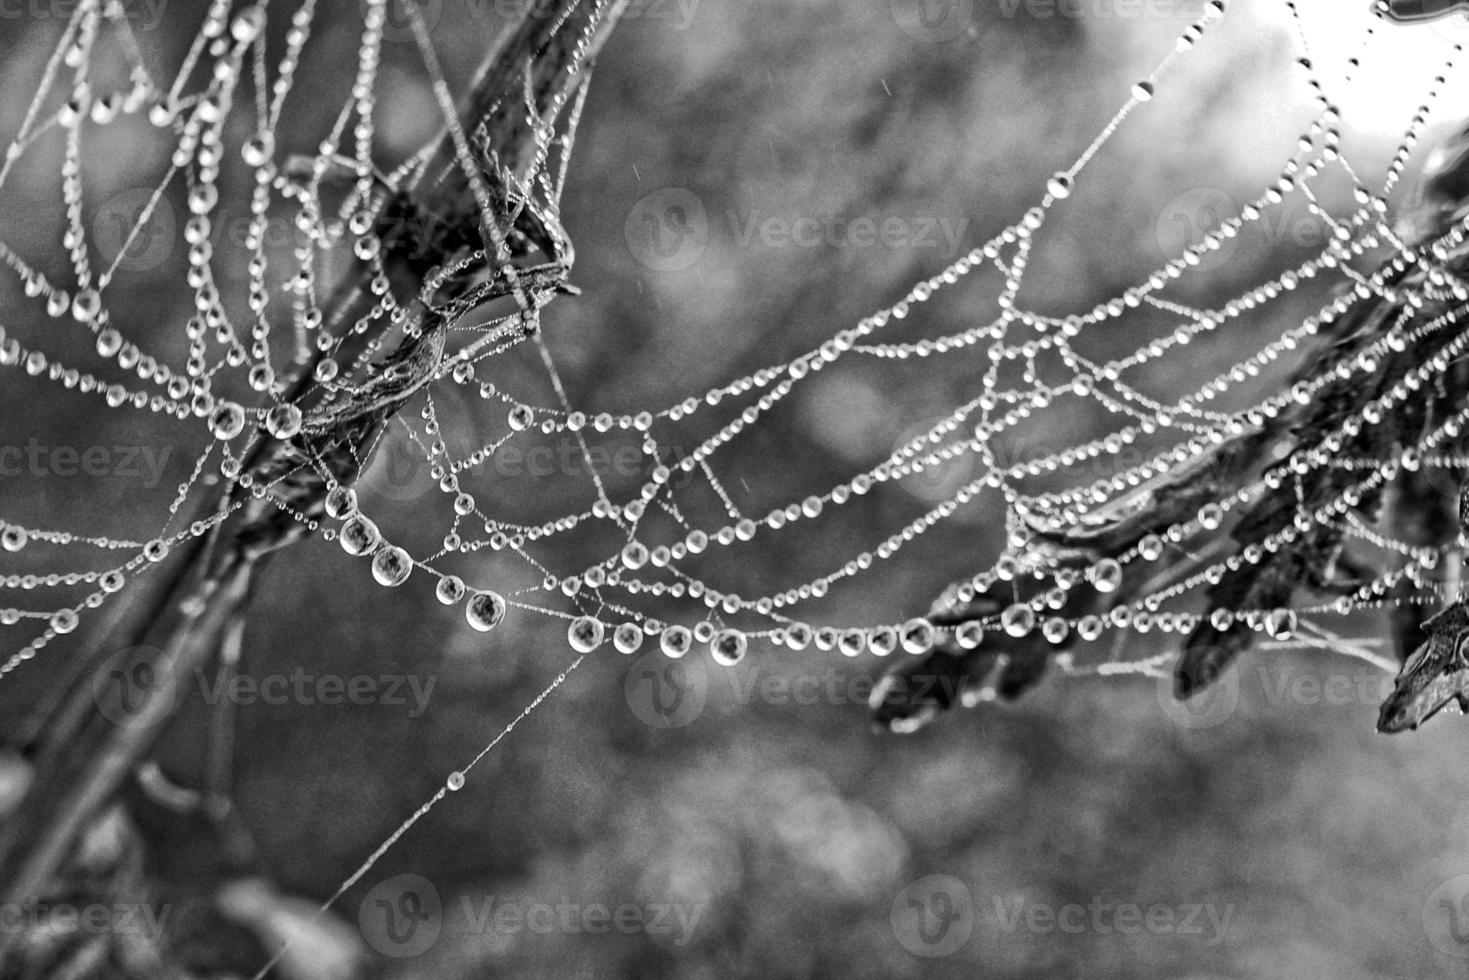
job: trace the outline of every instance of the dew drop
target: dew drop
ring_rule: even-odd
[[[984,631],[980,621],[969,621],[959,625],[955,631],[955,641],[962,649],[971,650],[978,648],[983,641]]]
[[[733,666],[741,661],[747,652],[748,642],[746,635],[740,630],[728,629],[717,632],[710,644],[711,654],[715,662],[723,666]]]
[[[389,587],[396,587],[401,585],[409,578],[414,567],[410,555],[399,546],[388,545],[375,552],[371,564],[373,576],[379,584]]]
[[[78,624],[78,614],[72,609],[62,609],[53,614],[50,620],[50,627],[58,634],[67,634],[75,630]]]
[[[477,591],[466,605],[466,620],[477,631],[485,632],[494,628],[503,620],[507,610],[506,600],[498,593],[490,590]]]
[[[211,414],[209,425],[212,434],[219,440],[230,440],[240,435],[244,428],[246,419],[244,409],[237,402],[225,401],[218,404]]]
[[[328,493],[325,503],[325,509],[328,516],[338,519],[344,519],[355,513],[357,509],[357,497],[355,492],[352,488],[336,485]]]
[[[635,653],[642,645],[644,638],[643,630],[634,622],[623,622],[616,627],[613,634],[613,646],[619,652],[625,654]]]
[[[1297,618],[1295,613],[1292,609],[1282,607],[1271,610],[1266,619],[1265,625],[1267,633],[1273,638],[1280,640],[1288,640],[1293,634],[1297,624]]]
[[[445,784],[447,789],[452,792],[456,792],[463,788],[465,784],[465,777],[463,773],[459,771],[454,771],[449,774]]]
[[[1111,593],[1117,589],[1123,579],[1123,571],[1119,562],[1114,559],[1107,558],[1099,561],[1088,570],[1088,577],[1095,590],[1101,593]]]
[[[1050,178],[1047,185],[1047,192],[1055,199],[1064,199],[1069,197],[1072,189],[1071,177],[1063,173],[1057,173]]]
[[[288,403],[277,405],[270,409],[265,418],[265,427],[272,436],[279,439],[291,439],[299,433],[302,427],[303,417],[300,408],[293,404]]]
[[[1136,83],[1132,89],[1132,94],[1133,98],[1140,102],[1146,102],[1151,100],[1154,94],[1155,89],[1152,82],[1144,80]]]
[[[446,575],[436,584],[435,595],[439,602],[445,605],[453,605],[463,599],[468,591],[462,579],[455,575]]]
[[[663,653],[670,658],[677,659],[683,657],[691,647],[693,640],[692,635],[687,628],[675,625],[666,628],[662,633],[660,639],[660,646]]]
[[[17,552],[23,549],[29,541],[29,534],[24,527],[16,525],[7,525],[0,534],[0,544],[7,552]]]
[[[1034,610],[1027,604],[1016,602],[1003,611],[1001,618],[1002,626],[1007,634],[1016,638],[1021,638],[1029,634],[1034,627],[1036,618]]]
[[[813,630],[809,625],[799,622],[795,622],[785,626],[785,643],[788,648],[794,651],[803,651],[811,644],[813,637]]]
[[[593,617],[583,616],[573,620],[567,631],[568,641],[573,650],[579,653],[588,653],[594,650],[604,641],[604,628],[602,623]]]
[[[933,625],[929,620],[922,618],[912,618],[904,624],[901,631],[901,645],[906,652],[914,655],[925,653],[933,647],[935,636],[935,631]]]
[[[361,514],[356,514],[342,526],[339,536],[339,541],[344,551],[353,556],[365,555],[376,549],[381,542],[381,533],[374,522]]]

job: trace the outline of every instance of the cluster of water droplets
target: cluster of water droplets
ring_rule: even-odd
[[[573,651],[657,649],[672,659],[702,648],[717,664],[738,664],[756,639],[797,651],[812,647],[853,655],[924,654],[941,641],[975,649],[988,633],[1095,641],[1109,631],[1189,633],[1197,614],[1168,607],[1245,563],[1255,563],[1322,523],[1348,524],[1353,502],[1402,467],[1454,463],[1442,454],[1466,422],[1457,416],[1393,460],[1343,461],[1331,455],[1344,436],[1383,419],[1463,350],[1458,338],[1385,398],[1362,406],[1297,465],[1361,465],[1361,480],[1329,505],[1300,513],[1292,527],[1095,616],[1063,617],[1069,592],[1084,583],[1106,594],[1152,578],[1151,566],[1192,535],[1217,528],[1280,481],[1275,474],[1201,507],[1197,514],[1089,567],[1060,567],[1044,551],[1028,548],[1025,528],[1075,528],[1148,482],[1167,475],[1312,394],[1336,376],[1316,378],[1239,410],[1214,409],[1221,396],[1285,358],[1363,297],[1396,297],[1408,312],[1433,299],[1469,300],[1469,289],[1443,266],[1467,234],[1462,225],[1430,248],[1409,249],[1390,227],[1386,201],[1453,66],[1445,62],[1378,186],[1365,185],[1342,154],[1339,113],[1306,57],[1299,62],[1317,111],[1273,183],[1243,209],[1143,280],[1086,311],[1059,318],[1027,310],[1020,295],[1034,245],[1054,208],[1085,189],[1087,165],[1130,114],[1151,101],[1174,61],[1202,42],[1226,10],[1214,0],[1070,167],[1040,182],[1037,201],[1000,233],[915,286],[896,303],[840,330],[813,350],[663,406],[587,415],[567,401],[531,302],[513,317],[475,326],[481,339],[444,361],[403,425],[422,450],[445,506],[447,527],[438,554],[412,554],[364,510],[352,488],[332,485],[321,529],[385,588],[411,588],[423,580],[476,631],[491,632],[514,611],[562,618]],[[411,312],[389,287],[371,217],[383,187],[414,173],[431,147],[384,176],[371,159],[385,2],[366,2],[350,96],[304,169],[280,159],[277,128],[316,23],[316,4],[211,2],[201,29],[171,83],[150,75],[117,1],[82,0],[0,170],[0,186],[29,147],[53,129],[66,134],[61,189],[72,274],[62,283],[1,242],[0,255],[40,314],[90,332],[103,368],[86,372],[49,353],[40,342],[0,329],[0,364],[118,409],[149,410],[197,427],[203,449],[153,539],[137,542],[0,523],[3,551],[67,547],[129,553],[123,563],[62,575],[0,575],[2,584],[41,597],[48,588],[94,583],[86,599],[59,609],[0,609],[0,624],[45,623],[0,669],[9,672],[183,542],[208,533],[227,513],[183,525],[178,512],[210,480],[234,481],[256,499],[276,500],[277,485],[255,478],[243,463],[263,440],[295,440],[311,422],[288,392],[310,362],[305,387],[348,400],[365,363],[389,352],[376,337],[345,361],[336,354],[375,323],[412,324]],[[898,361],[961,356],[978,362],[974,396],[870,467],[756,516],[741,513],[723,487],[725,448],[821,371],[863,356]],[[127,240],[141,237],[172,181],[186,187],[187,286],[193,301],[181,366],[145,349],[140,330],[115,318],[108,301],[122,255],[98,270],[84,222],[83,148],[93,128],[142,115],[171,146],[170,167]],[[1018,519],[1008,553],[957,590],[964,602],[999,582],[1032,578],[1047,585],[994,617],[942,628],[922,617],[894,623],[810,624],[802,609],[848,580],[874,572],[975,499],[995,493]],[[807,580],[747,596],[701,572],[721,552],[774,535],[819,534],[824,521],[856,499],[966,457],[978,461],[979,474],[922,514]],[[586,453],[600,437],[634,439],[646,467],[641,486],[615,499],[587,465],[596,498],[589,507],[524,525],[487,514],[472,484],[508,445],[567,435]],[[1211,310],[1166,298],[1165,290],[1294,193],[1333,231],[1318,253]],[[1329,277],[1351,286],[1263,347],[1169,404],[1127,384],[1124,374],[1269,306],[1310,280]],[[997,440],[1065,400],[1097,404],[1124,421],[1109,434],[1027,462],[1003,463]],[[215,277],[220,165],[230,153],[254,175],[243,247],[247,317],[230,316]],[[1328,607],[1298,610],[1216,610],[1216,621],[1244,621],[1276,638],[1290,637],[1302,616],[1380,603],[1398,581],[1433,567],[1442,557],[1351,524],[1349,532],[1408,555],[1409,562]],[[990,268],[999,272],[998,315],[950,337],[904,340],[901,327],[940,291]],[[1105,363],[1086,357],[1074,341],[1146,305],[1177,318],[1175,330]],[[434,390],[449,385],[504,421],[505,433],[457,457],[441,431]],[[371,307],[352,323],[329,320],[319,269],[340,248],[367,265]],[[1068,491],[1027,494],[1025,481],[1120,452],[1164,432],[1179,439],[1136,465]],[[490,380],[501,354],[526,343],[537,346],[559,401],[535,405]],[[1343,372],[1370,374],[1382,354],[1457,325],[1449,315],[1422,324],[1406,317]],[[486,550],[525,563],[532,585],[466,580],[448,564]],[[89,65],[102,44],[131,55],[131,82],[118,92],[95,92]],[[1312,184],[1330,171],[1355,185],[1355,211],[1332,215],[1318,202]],[[621,542],[588,567],[561,568],[587,532],[611,526]],[[292,208],[294,238],[288,261],[265,247],[268,217],[283,205]],[[431,274],[425,297],[466,266],[502,259],[479,251]],[[713,491],[725,513],[679,505],[689,480]],[[319,185],[340,169],[352,188],[339,208],[327,208]],[[283,52],[266,59],[266,27],[277,16],[287,20]],[[638,608],[641,596],[689,615],[670,623]],[[249,136],[231,146],[225,122],[244,113]],[[674,452],[674,438],[702,425],[692,451]],[[1391,258],[1375,272],[1359,272],[1354,263],[1386,252]],[[278,506],[318,531],[318,522],[281,497]],[[672,518],[677,534],[650,529],[649,514]],[[1069,375],[1053,378],[1037,364],[1057,358]],[[1401,285],[1407,270],[1425,272],[1421,288]],[[549,169],[533,176],[540,186],[556,183]],[[236,99],[246,78],[255,100]],[[1002,387],[1018,367],[1023,384]]]

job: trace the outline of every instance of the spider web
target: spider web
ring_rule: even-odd
[[[392,288],[375,213],[423,177],[440,138],[389,163],[373,157],[386,0],[367,0],[362,16],[351,92],[311,152],[286,153],[279,130],[297,92],[296,71],[312,46],[317,3],[212,3],[181,65],[169,75],[150,68],[119,1],[83,0],[73,14],[0,167],[0,190],[27,152],[60,141],[63,271],[0,240],[0,256],[25,293],[0,332],[0,361],[66,409],[158,413],[199,447],[188,479],[156,504],[149,537],[2,522],[5,552],[48,549],[75,556],[70,572],[0,576],[26,603],[0,611],[7,635],[28,634],[0,663],[0,682],[117,600],[170,554],[221,525],[228,511],[184,517],[230,482],[369,564],[384,588],[426,578],[472,630],[491,631],[508,615],[563,619],[575,659],[531,705],[407,820],[321,907],[326,910],[592,652],[658,649],[673,659],[706,649],[718,664],[736,664],[753,644],[877,656],[924,654],[945,643],[973,650],[989,632],[1093,643],[1100,656],[1056,658],[1068,674],[1163,674],[1173,653],[1126,659],[1120,637],[1150,631],[1188,635],[1200,621],[1195,600],[1207,585],[1271,549],[1227,556],[1202,550],[1182,566],[1159,561],[1180,542],[1228,523],[1280,483],[1278,474],[1247,482],[1122,552],[1075,569],[1036,545],[1036,533],[1100,526],[1135,507],[1150,488],[1352,372],[1371,375],[1377,356],[1430,336],[1452,338],[1388,397],[1347,416],[1343,429],[1374,427],[1469,346],[1457,327],[1469,287],[1450,267],[1469,233],[1462,221],[1427,243],[1405,239],[1386,206],[1461,50],[1425,71],[1426,94],[1380,179],[1360,176],[1341,147],[1341,116],[1310,60],[1305,27],[1298,69],[1314,96],[1313,118],[1265,191],[1143,280],[1087,310],[1057,317],[1028,308],[1022,288],[1053,212],[1085,187],[1089,163],[1226,15],[1222,1],[1209,4],[1068,168],[1043,179],[1034,203],[994,237],[809,351],[697,393],[670,391],[664,403],[588,415],[569,399],[540,318],[573,261],[558,209],[590,68],[570,98],[539,114],[526,88],[538,148],[526,179],[498,171],[474,133],[460,130],[454,98],[419,13],[406,8],[424,74],[480,213],[483,241],[430,271],[416,296]],[[922,367],[933,359],[961,359],[979,368],[967,399],[872,465],[759,513],[743,513],[727,489],[726,451],[818,373],[864,357]],[[1381,459],[1338,456],[1341,432],[1326,433],[1299,465],[1354,473],[1336,499],[1300,509],[1280,544],[1323,523],[1402,561],[1345,596],[1318,605],[1211,612],[1393,667],[1386,659],[1347,643],[1318,620],[1381,604],[1406,580],[1421,601],[1440,601],[1449,588],[1436,573],[1459,543],[1424,549],[1352,514],[1351,503],[1407,467],[1450,473],[1469,464],[1457,450],[1469,406]],[[1053,583],[1035,599],[953,626],[922,616],[898,622],[809,622],[805,609],[852,580],[878,574],[980,497],[1003,499],[1010,535],[1005,552],[948,595],[960,603],[1021,575]],[[324,428],[389,398],[403,400],[392,437],[419,452],[435,487],[413,503],[412,525],[443,528],[438,549],[409,552],[387,506],[376,512],[321,459],[309,461],[332,486],[323,520],[299,510],[289,471],[258,481],[249,464],[262,445]],[[850,546],[821,574],[746,595],[729,584],[738,549],[778,535],[820,541],[832,512],[958,460],[974,460],[978,473],[914,519]],[[105,261],[89,233],[85,147],[106,127],[143,117],[168,149],[168,166]],[[1188,304],[1171,287],[1205,275],[1210,256],[1290,203],[1302,205],[1330,231],[1320,250],[1212,309]],[[1127,379],[1136,368],[1184,361],[1190,342],[1274,310],[1309,281],[1341,285],[1327,302],[1183,397],[1162,401]],[[186,199],[184,285],[196,311],[166,344],[115,309],[129,264],[159,231],[170,192]],[[1236,406],[1228,402],[1369,297],[1390,297],[1404,312],[1376,346],[1349,363]],[[526,483],[524,500],[581,501],[528,519],[497,506],[517,494],[494,461],[552,440],[569,440],[581,462],[559,492]],[[217,281],[212,223],[221,210],[224,160],[251,173],[244,296]],[[1104,436],[1021,462],[1008,461],[1003,439],[1042,422],[1061,406],[1094,406],[1117,424]],[[937,294],[983,275],[996,276],[996,316],[948,336],[915,339],[907,329]],[[1106,361],[1087,355],[1088,337],[1127,329],[1134,309],[1166,315],[1170,330]],[[540,233],[545,266],[514,266],[496,202],[507,197]],[[1060,616],[1066,592],[1082,580],[1108,593],[1125,581],[1146,583],[1109,615]],[[1146,449],[1142,462],[1085,485],[1037,490],[1053,473],[1134,447]],[[370,310],[359,318],[333,319],[332,292],[365,267]],[[444,327],[414,363],[393,361],[394,346],[428,315]],[[632,445],[641,460],[636,480],[604,478],[595,453]],[[1332,214],[1316,191],[1326,179],[1349,181],[1357,207]],[[295,234],[288,245],[266,243],[267,225],[284,214]],[[348,446],[362,470],[387,435]],[[92,355],[59,353],[61,335],[88,337]],[[283,49],[268,50],[272,19],[288,22]],[[601,559],[568,568],[567,556],[598,546]],[[550,399],[536,400],[526,376],[541,370]],[[1412,312],[1447,302],[1450,312],[1422,321]],[[90,592],[74,603],[50,597],[80,585]],[[399,333],[367,332],[385,317]]]

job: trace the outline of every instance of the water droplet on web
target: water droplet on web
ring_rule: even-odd
[[[922,618],[909,619],[903,626],[901,633],[901,645],[906,652],[914,655],[925,653],[933,647],[935,636],[935,631],[933,625],[929,620]]]
[[[51,628],[58,634],[67,634],[75,630],[78,624],[78,614],[72,609],[62,609],[53,614],[50,621]]]
[[[786,625],[784,632],[784,641],[786,646],[793,651],[802,651],[809,647],[813,638],[813,629],[805,623],[796,622]]]
[[[435,590],[436,597],[443,605],[452,605],[460,601],[467,594],[467,589],[462,579],[455,575],[447,575],[439,580]]]
[[[226,401],[218,404],[211,414],[209,425],[211,432],[216,439],[229,441],[240,435],[244,428],[246,419],[245,412],[242,406],[234,402]]]
[[[148,561],[156,563],[164,560],[167,556],[169,552],[169,544],[162,539],[153,539],[146,543],[143,550],[144,556]]]
[[[1123,570],[1120,563],[1114,559],[1107,558],[1099,561],[1089,569],[1088,578],[1095,589],[1101,593],[1110,593],[1116,590],[1121,583],[1123,576]]]
[[[371,565],[373,576],[379,584],[389,587],[395,587],[401,585],[409,578],[414,567],[410,555],[399,546],[387,545],[374,554]]]
[[[1279,640],[1287,640],[1293,635],[1297,624],[1297,617],[1294,611],[1288,608],[1277,608],[1270,611],[1266,618],[1265,625],[1267,633],[1273,638]]]
[[[600,646],[604,638],[604,628],[602,623],[593,617],[584,616],[574,619],[568,628],[567,636],[569,643],[573,650],[579,653],[588,653]]]
[[[499,593],[489,590],[475,592],[466,605],[466,620],[476,630],[483,632],[491,630],[503,620],[507,610],[506,601]]]
[[[1001,625],[1007,634],[1016,638],[1021,638],[1029,634],[1034,627],[1036,618],[1035,612],[1028,604],[1016,603],[1005,609],[1001,617]]]
[[[342,526],[339,537],[339,541],[344,551],[353,556],[362,556],[374,551],[382,541],[381,534],[375,523],[365,516],[359,514],[354,516]]]
[[[1154,94],[1155,90],[1153,83],[1145,80],[1136,83],[1132,89],[1132,94],[1133,98],[1140,102],[1145,102],[1150,101]]]
[[[446,788],[452,792],[456,792],[465,786],[465,777],[463,773],[459,771],[455,771],[450,773],[446,780]]]
[[[619,652],[625,654],[635,653],[641,646],[644,640],[643,630],[634,622],[623,622],[616,627],[613,634],[613,646]]]
[[[886,657],[893,653],[899,645],[899,631],[892,626],[884,625],[869,629],[867,638],[868,648],[873,655],[879,657]]]
[[[670,658],[677,659],[683,657],[691,647],[693,640],[691,632],[685,627],[675,625],[667,627],[662,633],[660,639],[660,647],[663,653]]]
[[[1057,173],[1050,178],[1047,185],[1047,191],[1054,199],[1064,199],[1069,197],[1072,189],[1071,177],[1063,173]]]
[[[530,408],[522,405],[512,409],[507,418],[508,423],[511,429],[517,431],[524,431],[532,426],[534,422],[534,414]]]
[[[246,140],[241,149],[242,158],[250,167],[257,168],[264,166],[270,159],[274,151],[274,136],[267,132],[258,133]]]
[[[983,641],[984,633],[982,624],[977,621],[971,621],[960,624],[955,630],[955,642],[963,649],[970,650],[978,648]]]
[[[730,629],[720,631],[716,634],[711,642],[711,654],[715,662],[723,666],[732,666],[740,662],[747,652],[748,642],[747,638],[742,631]]]
[[[328,493],[325,503],[325,511],[331,518],[344,519],[357,511],[357,495],[352,488],[336,485]]]
[[[293,404],[288,403],[274,406],[270,409],[265,418],[265,427],[270,434],[279,439],[290,439],[297,435],[301,430],[303,418],[300,408]]]
[[[0,534],[0,544],[6,551],[17,552],[23,549],[29,541],[29,533],[22,527],[13,524],[6,526]]]

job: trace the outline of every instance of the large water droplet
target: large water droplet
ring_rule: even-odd
[[[357,499],[355,491],[351,488],[338,485],[329,490],[325,503],[325,509],[328,516],[338,519],[344,519],[357,511]]]
[[[466,605],[466,619],[473,628],[482,632],[491,630],[503,620],[507,607],[505,599],[497,592],[487,590],[474,593]]]
[[[395,587],[404,583],[410,576],[414,566],[408,553],[400,547],[390,545],[382,548],[374,554],[372,561],[372,574],[379,584],[390,587]]]
[[[1106,558],[1099,561],[1088,570],[1088,577],[1096,591],[1103,593],[1110,593],[1116,590],[1121,583],[1123,576],[1123,570],[1120,563],[1114,559]]]
[[[579,653],[589,653],[601,644],[604,638],[604,628],[602,622],[592,617],[584,616],[574,619],[568,629],[568,641],[573,650]]]
[[[644,632],[638,624],[631,622],[624,622],[616,627],[613,634],[613,645],[620,653],[631,654],[637,651],[641,646],[644,640]]]
[[[1293,635],[1297,624],[1297,616],[1293,610],[1286,608],[1277,608],[1270,611],[1266,618],[1265,625],[1267,633],[1272,637],[1279,640],[1287,640]]]
[[[922,618],[909,619],[903,626],[901,633],[901,644],[904,650],[911,654],[923,654],[933,647],[935,636],[934,628],[931,622]]]
[[[291,439],[300,432],[303,419],[302,412],[296,405],[287,403],[274,406],[267,414],[265,420],[265,426],[271,435],[279,439]]]
[[[447,575],[439,580],[435,590],[436,597],[443,605],[452,605],[462,600],[467,593],[467,589],[462,579],[455,575]]]
[[[353,556],[361,556],[372,552],[381,542],[381,533],[373,521],[360,514],[353,517],[343,525],[339,535],[339,541],[344,551]]]
[[[748,641],[743,631],[730,629],[719,631],[712,640],[710,646],[712,656],[715,662],[723,666],[732,666],[740,662],[747,652]]]
[[[691,647],[693,639],[691,632],[685,627],[675,625],[667,627],[662,633],[660,639],[660,646],[663,653],[667,656],[674,659],[683,657]]]
[[[17,552],[23,549],[29,541],[29,534],[24,528],[17,525],[7,525],[0,534],[0,544],[6,551]]]
[[[210,418],[210,429],[215,438],[226,441],[236,438],[243,430],[246,419],[244,408],[235,402],[225,401],[217,405]]]
[[[1035,626],[1036,616],[1034,610],[1026,603],[1015,603],[1003,611],[1001,618],[1001,624],[1007,634],[1013,637],[1020,638],[1029,634]]]

